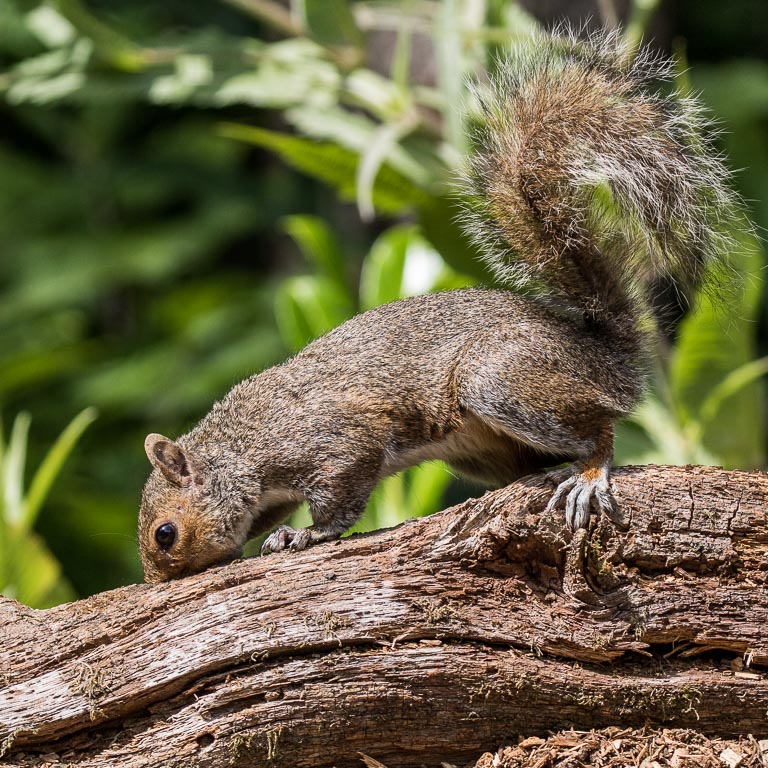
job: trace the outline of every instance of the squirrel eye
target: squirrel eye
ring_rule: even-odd
[[[162,550],[167,551],[173,545],[176,540],[176,529],[174,525],[170,523],[164,523],[155,530],[155,541]]]

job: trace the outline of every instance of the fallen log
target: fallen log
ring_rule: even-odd
[[[53,765],[131,768],[209,766],[359,766],[361,751],[388,766],[459,764],[525,736],[543,736],[553,730],[673,725],[723,737],[768,734],[768,475],[697,467],[629,467],[615,471],[614,488],[622,519],[597,521],[588,532],[567,533],[560,514],[541,514],[554,485],[547,477],[533,477],[427,518],[413,519],[396,528],[321,545],[302,553],[282,553],[251,559],[163,585],[133,585],[44,611],[34,611],[7,599],[0,604],[0,761],[11,766]]]

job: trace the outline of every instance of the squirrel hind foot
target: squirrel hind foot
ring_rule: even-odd
[[[609,466],[592,467],[575,464],[572,469],[570,476],[558,483],[557,487],[544,512],[550,513],[559,508],[564,508],[566,525],[572,531],[588,527],[593,508],[610,519],[616,520],[618,507],[609,483]],[[556,476],[558,482],[563,475],[557,471]]]

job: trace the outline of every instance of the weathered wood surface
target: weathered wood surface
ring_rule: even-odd
[[[0,746],[3,765],[140,766],[358,766],[361,751],[389,766],[460,763],[517,738],[560,728],[669,724],[721,735],[768,735],[768,475],[703,468],[646,467],[617,470],[613,483],[623,519],[619,527],[605,521],[573,537],[563,529],[562,515],[540,515],[553,486],[544,478],[530,479],[427,518],[413,520],[397,528],[309,549],[249,560],[161,586],[134,585],[45,611],[33,611],[8,600],[0,602]]]

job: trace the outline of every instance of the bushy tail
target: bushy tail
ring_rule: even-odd
[[[712,145],[713,128],[696,99],[660,95],[648,89],[653,81],[671,79],[672,65],[643,49],[632,59],[618,33],[603,32],[581,40],[568,31],[554,35],[540,33],[513,53],[489,85],[475,88],[482,112],[474,139],[476,145],[466,177],[469,196],[467,228],[501,281],[542,284],[558,303],[596,321],[607,315],[636,322],[644,290],[663,275],[673,278],[683,294],[699,283],[709,263],[728,250],[727,224],[739,206],[737,197],[728,187],[729,173]]]

